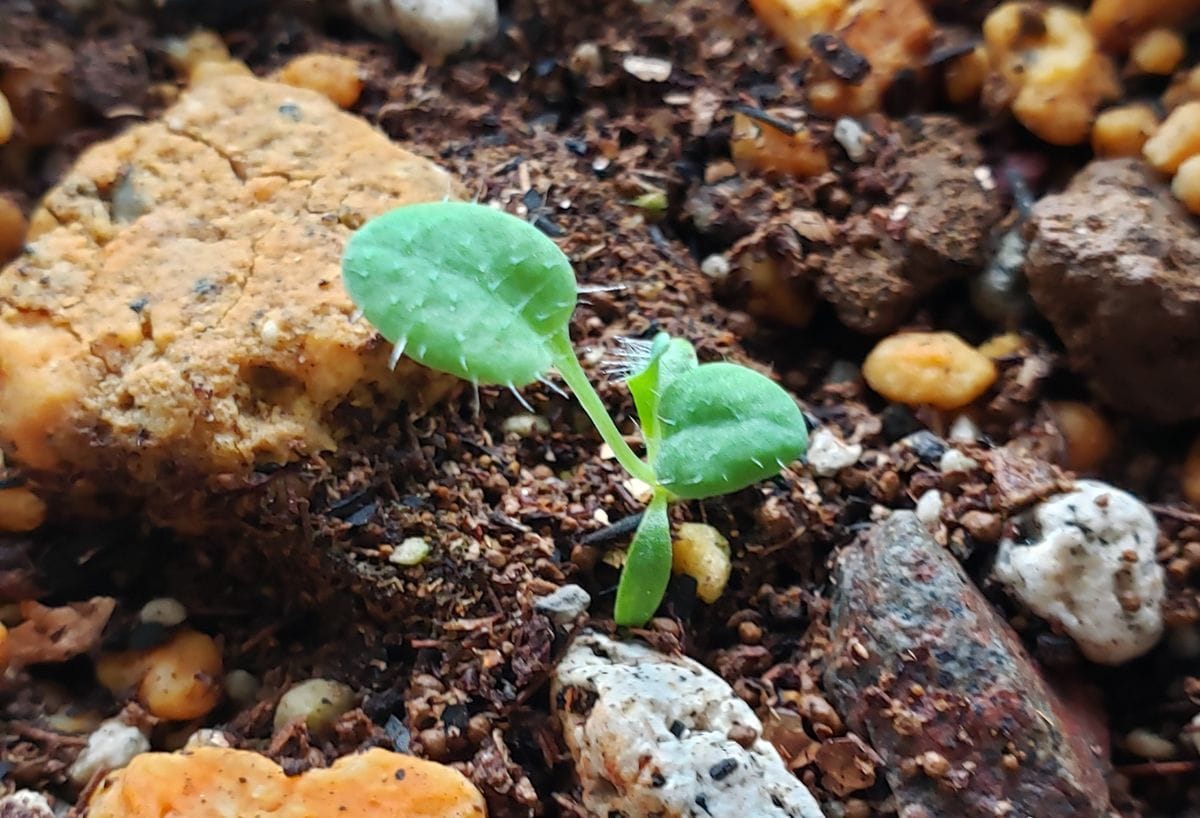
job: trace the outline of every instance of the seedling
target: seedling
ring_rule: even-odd
[[[615,618],[623,626],[648,622],[663,598],[673,562],[667,502],[677,499],[701,499],[734,492],[778,473],[806,451],[807,433],[803,416],[788,394],[768,378],[745,367],[725,362],[699,364],[691,343],[661,333],[651,342],[631,343],[636,357],[627,380],[642,428],[647,459],[641,459],[625,441],[584,372],[572,348],[568,328],[579,291],[566,254],[534,226],[491,207],[467,203],[445,202],[403,206],[365,224],[349,241],[343,260],[343,284],[360,311],[393,346],[393,365],[403,353],[425,366],[479,384],[501,385],[516,390],[557,372],[574,394],[625,470],[653,487],[653,496],[630,546],[617,591]]]

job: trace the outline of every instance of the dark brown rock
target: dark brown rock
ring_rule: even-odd
[[[854,216],[842,226],[849,240],[829,258],[819,285],[820,295],[834,306],[842,323],[863,333],[880,334],[894,330],[921,299],[942,284],[980,268],[985,261],[991,230],[1005,214],[999,196],[983,187],[975,172],[986,164],[973,130],[945,117],[933,116],[908,120],[902,136],[904,147],[888,177],[901,185],[886,211]]]
[[[853,731],[868,738],[883,760],[887,780],[899,800],[899,814],[939,818],[993,818],[998,815],[1036,815],[1040,818],[1095,818],[1112,815],[1103,774],[1085,739],[1071,729],[1060,705],[1010,629],[975,588],[950,553],[932,541],[913,513],[897,512],[875,528],[865,547],[844,550],[839,560],[831,616],[836,651],[825,672],[826,687]]]
[[[1034,206],[1026,267],[1031,293],[1041,312],[1050,320],[1068,350],[1071,365],[1089,377],[1097,393],[1112,406],[1164,423],[1200,417],[1200,381],[1193,377],[1200,366],[1200,240],[1196,221],[1174,200],[1166,184],[1138,159],[1094,161],[1076,176],[1064,192],[1043,198]]]

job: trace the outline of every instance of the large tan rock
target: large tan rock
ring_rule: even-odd
[[[255,818],[300,818],[343,815],[361,818],[487,818],[483,796],[460,772],[444,765],[376,748],[336,760],[331,767],[288,777],[276,763],[254,752],[216,747],[204,747],[186,753],[141,753],[125,768],[109,775],[91,794],[87,813],[95,818],[146,818],[157,815],[175,815],[193,818],[221,818],[232,815]]]
[[[336,447],[340,431],[333,410],[351,405],[379,413],[427,404],[450,388],[451,382],[405,361],[391,372],[388,349],[366,322],[351,320],[353,308],[340,283],[340,256],[346,239],[362,222],[397,205],[457,196],[459,185],[441,168],[390,143],[384,135],[314,92],[241,76],[215,79],[188,92],[158,122],[142,125],[87,151],[34,215],[27,251],[0,273],[0,446],[14,460],[45,479],[67,475],[100,481],[117,474],[143,486],[197,484],[216,474],[238,474]]]

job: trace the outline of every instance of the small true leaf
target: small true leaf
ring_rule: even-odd
[[[769,378],[744,367],[729,363],[710,363],[697,367],[674,380],[663,393],[658,407],[663,439],[652,464],[660,484],[676,496],[693,500],[734,492],[778,473],[783,467],[802,455],[808,443],[805,420],[792,398]]]
[[[403,206],[368,222],[349,241],[343,259],[343,281],[352,300],[386,339],[404,348],[404,353],[426,366],[484,384],[524,386],[545,373],[554,362],[550,339],[564,335],[576,302],[576,282],[568,259],[550,239],[525,221],[487,206],[458,202],[443,202]]]
[[[623,626],[639,626],[645,624],[654,614],[662,600],[670,577],[672,561],[672,547],[667,509],[667,495],[659,489],[655,494],[641,521],[628,551],[617,590],[614,612],[616,623]]]
[[[648,449],[652,454],[657,448],[657,443],[661,436],[658,419],[658,408],[660,396],[668,385],[682,374],[697,367],[697,358],[693,346],[684,339],[672,338],[666,333],[659,333],[654,341],[649,360],[641,371],[628,378],[627,383],[634,401]]]

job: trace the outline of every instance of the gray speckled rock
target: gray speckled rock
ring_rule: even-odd
[[[986,818],[1028,816],[1040,818],[1099,818],[1112,815],[1101,767],[1008,626],[973,585],[951,553],[934,542],[913,512],[896,512],[875,527],[864,548],[847,548],[839,557],[831,617],[835,652],[826,669],[825,686],[852,729],[868,738],[884,760],[887,779],[897,797],[903,818]]]
[[[556,670],[553,682],[553,700],[582,783],[585,806],[597,815],[642,818],[822,818],[815,799],[783,763],[775,749],[761,738],[762,725],[746,703],[716,674],[689,658],[665,655],[639,643],[617,641],[589,632],[575,641]]]

